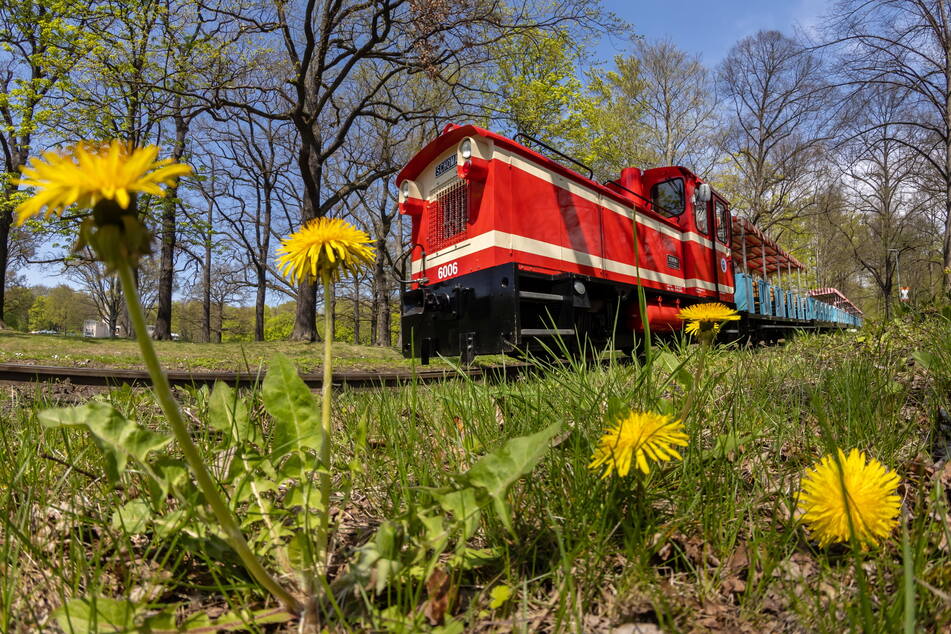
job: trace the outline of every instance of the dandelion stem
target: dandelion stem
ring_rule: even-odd
[[[318,553],[320,575],[325,575],[329,565],[329,526],[331,481],[330,470],[331,406],[332,382],[332,356],[333,330],[331,306],[333,283],[329,276],[324,276],[323,282],[324,298],[324,346],[322,394],[322,434],[320,452],[321,471],[319,476],[320,488],[320,506],[322,513],[317,539]]]
[[[139,301],[135,282],[130,264],[124,261],[116,268],[123,288],[129,314],[138,344],[153,385],[153,390],[199,487],[225,533],[229,543],[239,556],[248,572],[290,612],[298,615],[302,609],[302,604],[270,576],[248,545],[236,520],[218,490],[189,434],[177,402],[173,396],[166,375],[162,369],[147,331],[143,312]]]
[[[702,381],[706,358],[707,353],[710,346],[710,339],[701,336],[699,345],[700,349],[699,356],[693,378],[693,381],[680,413],[679,419],[684,420],[692,408],[696,400],[696,396],[699,390]]]

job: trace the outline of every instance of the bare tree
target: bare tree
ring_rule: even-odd
[[[903,255],[917,250],[921,245],[922,234],[919,230],[927,197],[916,191],[917,177],[922,167],[920,156],[909,148],[913,145],[908,138],[897,138],[904,108],[904,91],[874,85],[856,96],[861,102],[862,118],[852,123],[859,131],[842,149],[840,155],[845,168],[844,187],[849,211],[836,226],[855,259],[878,289],[886,318],[891,316],[897,264]]]
[[[643,139],[655,156],[656,165],[686,165],[701,174],[707,173],[719,155],[715,135],[717,128],[717,91],[711,76],[698,57],[689,55],[668,40],[653,42],[638,40],[635,46],[636,57],[618,60],[619,67],[637,62],[636,71],[640,84],[637,101],[642,109]]]
[[[92,300],[99,317],[107,326],[111,338],[116,336],[120,318],[124,304],[123,294],[120,282],[115,274],[108,273],[105,266],[95,260],[94,255],[87,250],[76,257],[66,261],[67,275],[80,286]]]
[[[945,292],[951,292],[951,4],[946,0],[842,0],[829,23],[830,42],[839,46],[844,61],[843,68],[846,81],[859,88],[871,84],[891,87],[903,92],[910,107],[905,111],[909,115],[890,123],[894,141],[903,144],[902,136],[896,133],[901,127],[914,129],[922,133],[915,137],[926,142],[913,144],[908,147],[934,170],[943,186],[940,200],[943,211],[943,231],[942,258],[944,270],[942,285]]]
[[[228,231],[228,236],[235,244],[236,250],[249,264],[248,284],[255,288],[255,340],[264,341],[265,306],[271,278],[279,277],[273,263],[272,249],[286,225],[281,220],[278,210],[288,205],[297,208],[296,196],[288,195],[294,185],[287,179],[293,160],[293,132],[288,125],[274,120],[255,117],[241,109],[234,112],[226,129],[213,131],[216,141],[213,147],[229,165],[226,178],[216,177],[209,199],[215,206]]]
[[[836,116],[835,104],[819,56],[801,44],[775,31],[763,31],[742,40],[731,49],[719,70],[719,84],[731,118],[725,145],[733,176],[723,179],[732,191],[734,208],[744,208],[750,220],[765,230],[807,213],[815,192],[810,186],[823,144],[830,137],[830,127]]]
[[[201,318],[202,338],[209,343],[221,343],[224,330],[224,317],[226,308],[232,303],[244,299],[247,288],[241,265],[235,263],[234,257],[225,257],[213,263],[208,277],[196,280],[184,290],[187,298],[196,299],[203,303],[207,300],[208,316]],[[207,327],[210,332],[204,332]]]

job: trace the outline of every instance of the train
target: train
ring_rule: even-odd
[[[617,179],[600,184],[584,164],[537,139],[521,134],[509,138],[474,125],[450,125],[414,155],[396,177],[400,213],[412,220],[410,247],[402,256],[409,264],[400,291],[402,354],[427,362],[434,354],[470,363],[476,355],[525,354],[534,351],[597,349],[608,345],[634,355],[647,325],[651,333],[676,333],[682,329],[679,310],[694,303],[720,302],[737,310],[742,319],[726,324],[718,336],[757,342],[775,341],[797,331],[860,328],[863,313],[836,288],[806,289],[800,284],[805,266],[747,219],[732,213],[728,199],[690,170],[680,166],[623,169]],[[639,288],[647,301],[641,311]]]

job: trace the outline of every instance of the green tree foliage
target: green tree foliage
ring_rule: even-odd
[[[92,300],[88,296],[65,285],[60,285],[51,289],[37,288],[37,295],[28,311],[29,319],[29,326],[31,330],[53,330],[62,334],[81,334],[84,320],[97,318],[96,310]]]
[[[614,70],[589,69],[587,86],[581,79],[585,74],[583,43],[577,42],[568,31],[535,29],[521,33],[504,41],[498,48],[498,66],[495,79],[498,94],[492,106],[512,133],[525,133],[572,155],[593,169],[596,179],[604,180],[617,178],[621,169],[631,166],[645,166],[654,156],[645,149],[643,124],[645,87],[640,71],[640,61],[635,57],[616,56]]]
[[[15,286],[8,289],[6,294],[5,319],[7,326],[13,329],[24,331],[29,330],[30,326],[29,320],[30,310],[33,305],[35,298],[33,293],[29,288],[21,286]]]
[[[589,144],[584,148],[580,148],[579,157],[594,168],[596,177],[601,180],[616,179],[623,168],[633,166],[649,166],[651,156],[646,150],[643,141],[644,132],[640,122],[644,112],[641,100],[645,82],[641,79],[638,60],[634,57],[616,56],[615,61],[615,70],[606,72],[593,71],[589,87],[589,97],[580,103],[585,120],[591,131]]]
[[[285,340],[289,338],[293,330],[295,318],[295,305],[292,301],[276,307],[267,309],[265,320],[265,341]]]
[[[578,69],[582,60],[580,46],[566,30],[529,29],[503,40],[497,48],[497,68],[494,80],[497,86],[497,96],[494,106],[502,119],[514,133],[523,133],[537,138],[553,146],[576,148],[587,144],[588,138],[584,112],[592,110],[593,104],[588,104],[583,83],[578,78]]]
[[[229,306],[225,305],[223,310],[221,334],[221,340],[223,343],[234,342],[249,342],[254,340],[254,308],[245,306]]]
[[[57,325],[51,311],[49,298],[45,296],[39,296],[34,299],[28,313],[29,321],[29,326],[31,330],[55,330]]]

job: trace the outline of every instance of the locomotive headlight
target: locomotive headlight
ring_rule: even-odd
[[[467,138],[462,141],[460,145],[460,151],[461,155],[464,160],[469,160],[472,156],[472,140]]]
[[[399,202],[402,204],[409,203],[411,199],[421,199],[421,194],[415,182],[410,179],[406,179],[400,184],[399,191]]]
[[[583,296],[586,292],[586,288],[582,281],[576,280],[573,284],[574,291],[579,295]]]

